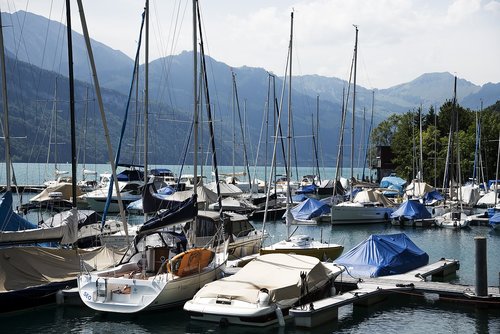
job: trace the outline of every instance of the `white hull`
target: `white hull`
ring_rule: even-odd
[[[453,216],[458,213],[454,212],[448,212],[441,216],[436,218],[436,226],[452,229],[460,229],[468,227],[470,224],[470,220],[469,218],[466,214],[462,213],[457,214],[459,215]]]
[[[309,256],[278,254],[268,254],[256,258],[232,276],[223,279],[206,285],[195,295],[193,299],[185,303],[184,310],[190,314],[191,318],[204,321],[217,322],[221,325],[235,324],[262,327],[271,325],[278,322],[282,325],[288,316],[288,311],[294,304],[301,303],[300,296],[300,285],[307,281],[309,285],[307,291],[303,296],[306,304],[329,293],[331,283],[343,270],[330,264],[321,263]],[[307,277],[299,284],[296,276],[300,274]],[[316,264],[312,268],[310,264]]]
[[[105,205],[106,201],[106,197],[85,197],[88,205],[91,209],[97,212],[103,212]],[[114,195],[111,199],[109,207],[107,213],[116,213],[120,212],[118,202],[118,200]],[[124,207],[125,207],[129,204],[141,198],[141,195],[135,195],[133,196],[121,197]]]
[[[222,301],[213,300],[207,300],[206,304],[191,300],[187,301],[184,305],[184,310],[190,313],[192,319],[201,321],[216,322],[222,325],[248,325],[258,327],[264,327],[272,325],[278,322],[280,315],[285,321],[289,316],[283,317],[283,315],[276,311],[276,305],[266,306],[259,306],[258,304],[233,301],[228,305],[221,305],[216,303]]]
[[[222,266],[206,268],[199,273],[184,277],[173,276],[169,273],[164,273],[142,279],[136,274],[129,278],[127,273],[132,271],[130,265],[124,265],[117,275],[126,275],[119,277],[106,277],[95,275],[82,274],[77,278],[80,297],[87,306],[97,311],[119,313],[134,313],[142,311],[174,307],[179,306],[194,296],[197,291],[206,284],[219,278],[222,271]]]
[[[332,207],[331,212],[332,212],[331,221],[333,225],[344,224],[354,224],[377,223],[389,222],[391,213],[394,212],[392,208],[380,206],[367,206],[357,203],[342,203]]]

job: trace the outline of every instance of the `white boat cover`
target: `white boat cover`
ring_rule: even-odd
[[[204,203],[207,205],[217,202],[217,194],[205,186],[197,186],[197,203]],[[193,190],[187,190],[183,191],[177,191],[172,194],[164,197],[168,200],[177,201],[181,202],[189,198],[193,195]]]
[[[243,301],[250,303],[257,303],[259,291],[264,288],[269,290],[270,301],[281,305],[280,302],[292,301],[292,303],[300,297],[301,291],[301,280],[300,276],[301,272],[305,272],[307,276],[307,283],[310,290],[314,287],[325,283],[329,278],[330,270],[321,263],[317,258],[308,256],[291,254],[284,254],[277,253],[262,255],[254,259],[233,275],[210,283],[206,285],[195,295],[194,299],[199,298],[215,298],[220,297]]]
[[[124,252],[105,247],[100,247],[89,249],[78,249],[76,250],[28,246],[30,247],[14,247],[0,248],[0,292],[16,290],[37,286],[54,282],[58,282],[73,279],[81,272],[81,268],[80,261],[83,261],[86,267],[89,271],[105,269],[114,265],[120,260]]]
[[[424,182],[419,182],[416,180],[412,180],[412,182],[406,187],[405,192],[406,196],[413,197],[423,197],[426,193],[430,192],[435,189],[434,188],[428,184]]]
[[[52,193],[61,193],[63,199],[70,200],[72,196],[72,183],[62,182],[52,185],[51,185],[46,188],[40,193],[30,199],[30,202],[42,202],[47,201],[53,199],[50,195]],[[81,189],[77,186],[76,191],[78,196],[82,195]]]
[[[477,185],[465,185],[460,188],[461,196],[461,202],[467,205],[472,206],[476,205],[476,204],[480,198],[479,186]]]
[[[223,197],[230,196],[235,196],[243,194],[242,190],[235,185],[222,182],[219,183],[221,197],[222,195]],[[206,183],[206,187],[214,192],[217,192],[216,183],[212,182],[207,184]]]
[[[74,208],[69,210],[67,215],[62,220],[58,226],[46,227],[16,231],[2,231],[0,234],[0,243],[4,244],[21,243],[31,243],[48,241],[53,240],[60,240],[60,244],[72,244],[78,240],[78,210]]]
[[[356,194],[353,200],[354,203],[379,203],[386,207],[392,207],[394,204],[379,191],[378,190],[370,189],[366,189],[361,191]]]
[[[496,193],[495,191],[491,191],[489,192],[479,199],[476,205],[479,206],[494,206],[495,204],[496,203],[500,203],[500,200],[495,198],[496,197]]]

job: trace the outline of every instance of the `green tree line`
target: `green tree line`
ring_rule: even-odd
[[[438,113],[432,105],[426,113],[421,108],[401,114],[394,114],[380,124],[372,131],[371,140],[373,147],[380,146],[390,146],[394,156],[392,161],[395,165],[395,171],[397,175],[407,180],[411,180],[417,176],[421,159],[423,180],[428,183],[440,188],[443,184],[449,143],[450,128],[452,121],[452,113],[454,109],[458,118],[456,133],[454,131],[453,150],[456,161],[457,151],[459,155],[462,183],[475,176],[481,181],[495,178],[496,174],[497,155],[500,130],[500,101],[489,107],[482,110],[472,110],[464,108],[450,100],[445,102],[440,108]],[[422,152],[420,155],[420,125],[422,129]],[[476,144],[477,128],[480,132],[480,141]],[[459,167],[455,165],[455,171]]]

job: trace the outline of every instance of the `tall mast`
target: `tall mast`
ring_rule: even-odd
[[[119,188],[116,172],[116,165],[114,161],[112,148],[107,123],[102,96],[98,79],[96,67],[92,49],[84,12],[82,0],[77,0],[80,15],[80,19],[82,26],[83,34],[89,58],[90,67],[91,67],[95,91],[100,113],[106,141],[106,145],[108,153],[108,158],[110,162],[112,174],[120,211],[120,214],[126,235],[126,240],[128,244],[128,227]]]
[[[144,129],[143,127],[144,135],[144,182],[147,183],[148,177],[148,114],[148,106],[149,102],[148,87],[149,79],[148,81],[149,71],[149,0],[146,0],[145,7],[145,18],[146,22],[145,33],[145,78],[144,101]],[[146,213],[145,217],[148,215]]]
[[[358,27],[357,25],[353,25],[355,28],[355,36],[354,59],[354,73],[353,100],[352,120],[351,135],[351,180],[353,179],[354,175],[353,169],[354,161],[354,140],[355,118],[355,114],[356,92],[356,86],[357,58],[357,54],[358,32]]]
[[[10,148],[9,121],[8,112],[7,89],[6,72],[5,55],[3,33],[3,27],[1,18],[0,14],[0,58],[2,74],[2,95],[4,115],[3,128],[5,144],[5,153],[6,175],[6,190],[8,193],[11,189],[11,171]]]
[[[194,145],[193,170],[194,180],[195,184],[193,189],[196,196],[197,192],[197,186],[198,182],[197,177],[197,162],[198,158],[197,154],[198,142],[198,128],[199,124],[198,115],[198,111],[197,84],[198,86],[197,79],[197,13],[197,0],[193,0],[192,5],[193,3],[193,97],[194,119],[193,139]]]
[[[291,13],[291,21],[289,49],[289,76],[288,107],[288,119],[287,142],[287,165],[288,167],[286,171],[287,183],[287,211],[290,207],[291,202],[290,181],[291,157],[291,137],[292,103],[292,58],[293,36],[293,10]],[[286,237],[289,238],[289,232]],[[289,224],[287,224],[287,225],[289,229]]]
[[[68,53],[69,86],[70,100],[70,111],[71,133],[71,147],[72,169],[72,205],[74,209],[78,206],[76,202],[77,198],[76,188],[77,170],[76,138],[75,121],[75,109],[74,86],[73,60],[72,45],[72,34],[71,19],[70,0],[66,0],[67,31]],[[56,112],[56,120],[57,118],[57,110]]]
[[[421,103],[419,110],[419,147],[420,151],[419,168],[419,182],[423,182],[424,178],[423,171],[423,138],[422,119],[422,105]]]

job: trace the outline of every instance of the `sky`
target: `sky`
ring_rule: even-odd
[[[315,74],[348,80],[353,55],[356,24],[359,30],[358,43],[357,84],[367,88],[386,88],[413,80],[425,72],[449,72],[478,85],[500,82],[500,0],[272,0],[200,0],[206,54],[233,67],[249,66],[263,68],[280,76],[284,75],[290,37],[290,13],[294,11],[293,32],[293,75]],[[91,38],[123,52],[132,58],[135,52],[145,0],[83,0],[85,15]],[[150,60],[192,49],[192,0],[150,0]],[[64,0],[0,0],[2,11],[12,12],[26,10],[65,24]],[[73,29],[81,33],[77,1],[71,0]]]

